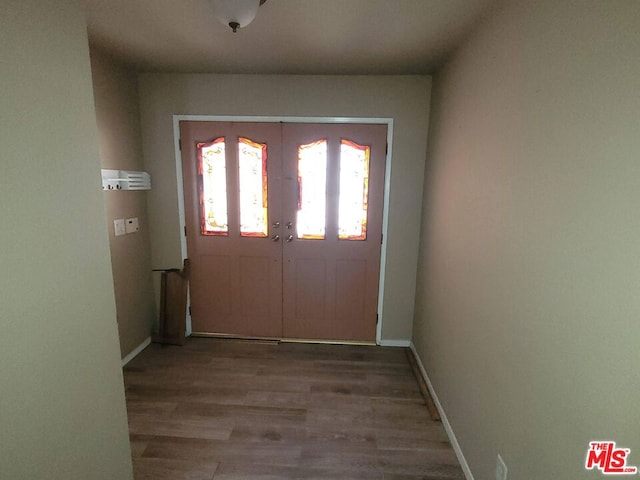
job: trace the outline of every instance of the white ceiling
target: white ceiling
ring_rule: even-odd
[[[209,0],[81,0],[86,12],[91,46],[113,55],[140,71],[276,74],[431,74],[487,9],[494,0],[269,0],[261,7],[253,23],[235,33],[214,19]]]

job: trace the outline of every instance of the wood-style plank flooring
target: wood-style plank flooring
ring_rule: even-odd
[[[305,480],[436,480],[465,479],[440,422],[431,420],[403,349],[361,346],[254,342],[201,338],[191,338],[184,347],[150,346],[124,369],[128,413],[135,479],[244,480],[300,479]]]

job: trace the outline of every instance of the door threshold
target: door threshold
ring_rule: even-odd
[[[271,337],[247,336],[228,334],[211,333],[201,332],[192,332],[190,336],[194,337],[205,338],[211,338],[232,340],[241,341],[251,342],[272,343],[280,343],[282,339]]]
[[[249,336],[238,335],[200,332],[192,332],[191,337],[208,338],[213,338],[252,342],[275,343],[296,343],[319,344],[351,345],[372,346],[376,346],[376,342],[349,340],[317,339],[297,338],[277,338],[271,337]]]
[[[290,338],[282,338],[280,341],[283,343],[302,343],[325,344],[348,345],[375,346],[377,346],[375,342],[360,341],[350,340],[339,340],[317,339]]]

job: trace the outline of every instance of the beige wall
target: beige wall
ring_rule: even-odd
[[[157,317],[152,282],[150,244],[146,204],[147,191],[103,191],[106,208],[110,250],[121,352],[124,357],[149,338]],[[143,171],[137,75],[105,54],[94,50],[90,52],[101,163],[102,168],[109,169]],[[140,232],[115,237],[113,219],[139,218]]]
[[[454,56],[434,80],[434,88],[414,334],[413,338],[476,479],[493,479],[497,453],[506,460],[510,480],[551,478],[568,479],[603,478],[599,472],[585,472],[584,463],[589,440],[613,440],[631,449],[630,464],[640,465],[640,326],[640,213],[640,27],[640,1],[508,0],[501,5]]]
[[[358,117],[389,117],[394,119],[393,159],[392,164],[386,280],[382,338],[386,340],[410,340],[413,314],[416,265],[426,143],[425,133],[428,122],[431,78],[426,76],[384,77],[217,75],[193,74],[145,74],[140,77],[141,110],[145,164],[154,179],[154,188],[149,195],[149,215],[152,237],[152,261],[155,268],[177,267],[181,266],[180,239],[172,118],[174,114],[269,116]]]
[[[74,1],[5,0],[0,8],[0,86],[0,144],[2,148],[0,164],[0,267],[0,327],[0,479],[59,480],[131,479],[132,474],[126,417],[104,209],[100,184],[98,148],[85,21]]]

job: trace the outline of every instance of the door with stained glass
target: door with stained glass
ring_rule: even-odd
[[[188,254],[192,261],[191,296],[193,332],[260,337],[369,341],[375,340],[386,148],[386,125],[180,122]]]
[[[282,248],[274,231],[273,220],[281,216],[281,173],[280,124],[270,123],[180,122],[186,229],[188,255],[191,260],[190,290],[192,329],[194,333],[205,333],[263,337],[282,337]]]
[[[283,246],[283,335],[289,338],[341,340],[375,342],[382,233],[382,218],[386,145],[386,125],[364,124],[288,124],[283,127],[283,215],[291,225]]]

